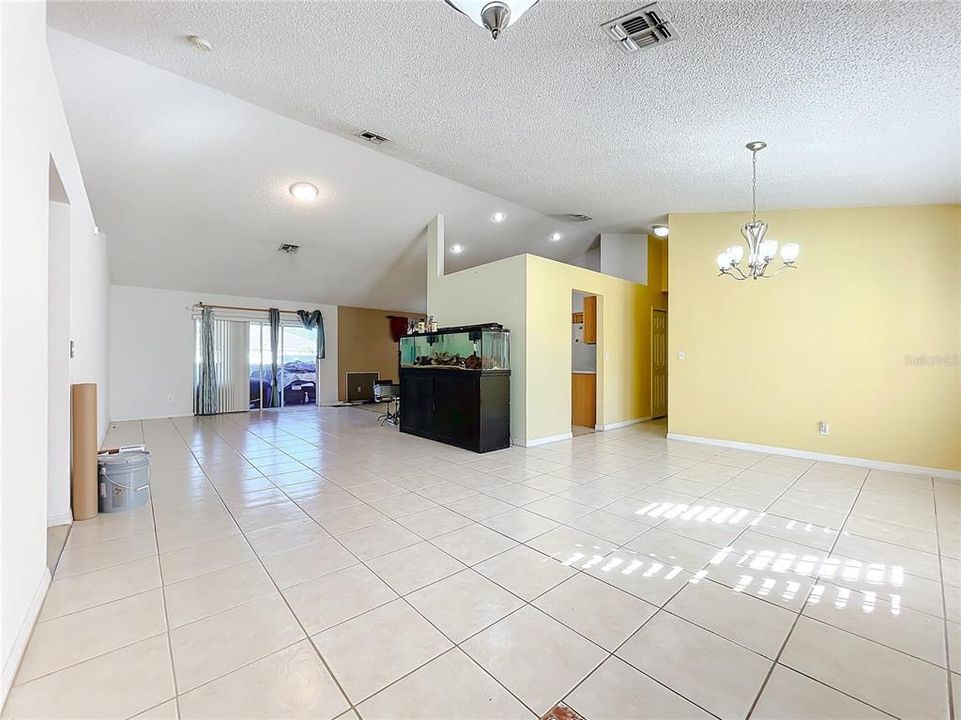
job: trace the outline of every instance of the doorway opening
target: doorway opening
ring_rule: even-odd
[[[597,353],[598,331],[597,314],[598,296],[575,290],[572,292],[571,311],[571,433],[575,436],[591,433],[595,431],[597,423]]]

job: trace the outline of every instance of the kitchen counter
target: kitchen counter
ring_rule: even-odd
[[[572,370],[572,374],[585,374],[596,375],[596,371],[594,370]]]

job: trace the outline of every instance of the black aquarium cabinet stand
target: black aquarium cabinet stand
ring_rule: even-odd
[[[509,332],[497,324],[442,329],[436,332],[403,336],[400,340],[400,431],[481,453],[510,447],[510,397]]]

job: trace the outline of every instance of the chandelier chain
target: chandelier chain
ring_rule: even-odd
[[[757,150],[752,150],[752,222],[757,223],[756,210],[756,183],[757,177],[756,166]]]

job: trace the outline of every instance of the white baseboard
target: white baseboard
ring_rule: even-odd
[[[961,480],[961,471],[882,461],[877,460],[836,455],[824,453],[713,438],[693,436],[668,432],[668,439],[786,456],[790,457],[835,463],[888,471],[901,473],[925,475],[954,480]]]
[[[4,661],[0,681],[0,708],[2,708],[12,687],[17,671],[43,603],[46,593],[51,581],[50,571],[44,567],[41,579],[22,622],[9,655]]]
[[[69,524],[73,523],[73,518],[72,513],[68,511],[69,512],[48,515],[47,520],[47,527],[50,527]]]
[[[652,420],[650,416],[646,417],[638,418],[612,423],[595,425],[595,430],[604,431],[616,429]]]
[[[572,439],[573,435],[572,432],[568,432],[557,435],[531,439],[524,441],[517,439],[513,440],[514,444],[525,447],[533,447],[560,441]]]

